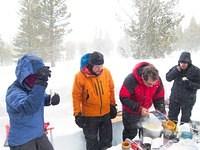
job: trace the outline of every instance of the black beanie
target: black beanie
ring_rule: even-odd
[[[191,64],[192,63],[191,56],[189,52],[182,52],[179,59],[178,63],[183,62],[187,62],[185,63]]]
[[[99,53],[101,52],[96,52],[96,51],[92,53],[91,53],[89,61],[89,64],[94,65],[100,65],[104,64],[104,59],[103,54]]]

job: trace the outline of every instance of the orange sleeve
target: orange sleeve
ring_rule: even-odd
[[[114,87],[114,83],[110,72],[108,70],[109,78],[109,86],[111,95],[110,99],[111,103],[110,101],[111,105],[115,105],[116,104],[115,97]]]
[[[73,85],[72,97],[73,99],[73,111],[75,113],[73,113],[75,117],[78,113],[82,112],[81,111],[82,99],[82,89],[80,77],[80,74],[77,74],[75,77]]]

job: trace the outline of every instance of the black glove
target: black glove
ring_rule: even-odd
[[[42,86],[47,87],[48,84],[47,81],[38,79],[36,79],[35,84],[37,84]]]
[[[85,127],[86,125],[85,117],[80,115],[76,115],[78,116],[75,116],[75,123],[81,128]]]
[[[166,110],[164,105],[161,105],[159,109],[158,109],[161,113],[166,114]]]
[[[56,92],[51,98],[51,104],[54,105],[58,105],[60,102],[60,97]]]
[[[49,68],[51,67],[45,66],[44,66],[38,70],[36,74],[38,79],[46,81],[48,81],[48,78],[51,77],[51,70]]]
[[[117,110],[116,105],[110,105],[110,118],[112,119],[116,117],[117,115]]]
[[[158,100],[154,102],[154,106],[156,110],[160,111],[161,113],[166,114],[165,106],[164,101],[165,100]]]

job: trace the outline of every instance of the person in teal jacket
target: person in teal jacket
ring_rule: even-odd
[[[11,150],[54,150],[52,145],[45,134],[44,127],[44,106],[55,105],[59,104],[60,98],[58,94],[55,94],[52,96],[45,93],[45,90],[48,84],[48,80],[51,75],[50,67],[44,65],[43,60],[37,56],[30,54],[26,54],[19,59],[17,65],[15,73],[17,78],[9,87],[7,91],[6,98],[6,105],[10,123],[10,129],[8,137],[8,144]]]

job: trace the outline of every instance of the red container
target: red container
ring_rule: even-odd
[[[137,143],[131,143],[131,146],[132,150],[140,150],[140,149]]]

